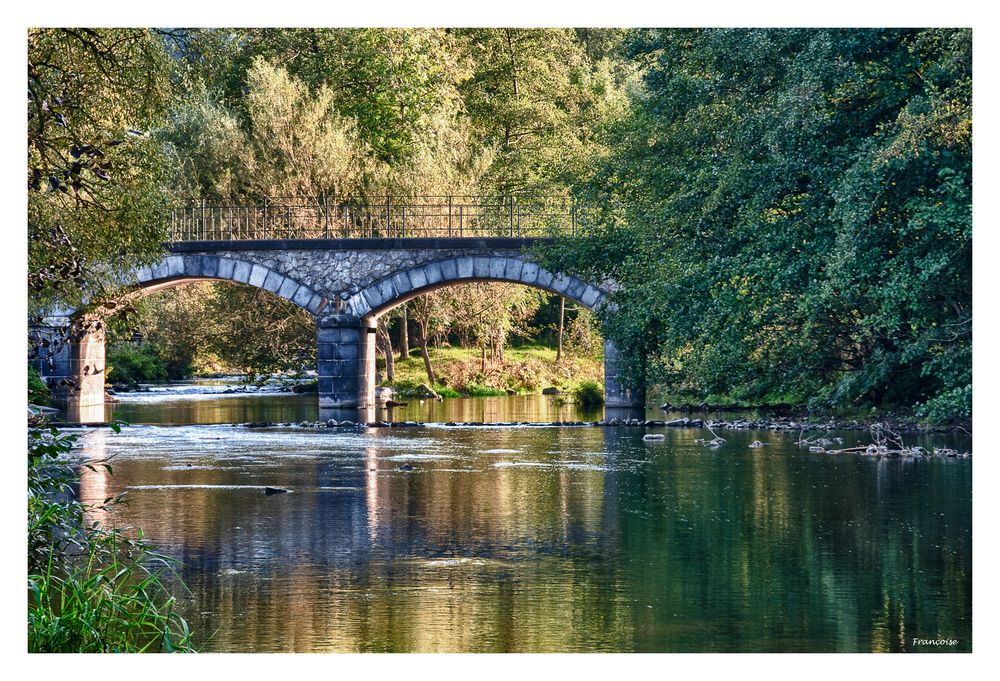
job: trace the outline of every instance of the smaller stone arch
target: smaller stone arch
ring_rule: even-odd
[[[435,261],[399,271],[354,293],[346,300],[345,307],[350,314],[362,318],[380,314],[418,295],[450,285],[478,281],[503,281],[530,286],[569,298],[592,310],[596,310],[604,301],[607,293],[600,288],[570,275],[553,273],[528,260],[509,256],[460,256]]]
[[[154,265],[138,269],[127,283],[140,290],[153,291],[189,281],[206,280],[234,281],[266,290],[304,309],[314,316],[319,314],[328,306],[328,300],[310,287],[261,264],[225,256],[203,255],[171,255]]]
[[[291,302],[315,316],[321,314],[328,305],[328,300],[310,287],[263,265],[225,256],[203,255],[172,255],[151,266],[139,268],[119,282],[133,289],[134,293],[155,291],[188,282],[211,280],[238,282],[266,290]],[[105,341],[103,329],[91,329],[69,340],[50,361],[39,365],[40,372],[55,386],[73,386],[56,397],[76,408],[103,407],[105,399]],[[49,325],[34,331],[42,337],[57,337],[60,328],[68,326],[80,313],[75,310],[57,310],[48,317]]]
[[[320,316],[318,323],[318,390],[321,409],[374,408],[375,347],[374,338],[376,317],[388,310],[418,295],[451,285],[476,281],[503,281],[530,286],[570,298],[592,311],[607,305],[608,291],[570,275],[553,273],[531,261],[514,256],[456,256],[405,268],[342,298],[338,313]],[[643,405],[642,390],[632,390],[619,382],[618,354],[612,342],[605,340],[605,392],[607,407],[634,407]]]

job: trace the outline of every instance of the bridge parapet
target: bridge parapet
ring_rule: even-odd
[[[233,240],[363,238],[369,239],[446,237],[454,238],[507,237],[539,237],[576,233],[582,212],[571,197],[537,197],[462,195],[402,197],[390,195],[373,197],[268,197],[256,202],[194,200],[170,211],[170,235],[173,242]]]

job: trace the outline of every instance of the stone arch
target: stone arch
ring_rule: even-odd
[[[304,309],[314,316],[322,313],[328,305],[328,300],[308,286],[262,265],[231,257],[208,255],[172,255],[151,266],[139,268],[120,282],[138,292],[151,292],[188,282],[211,280],[238,282],[266,290]],[[44,366],[39,365],[42,375],[49,379],[55,379],[53,384],[74,386],[56,397],[75,408],[103,407],[104,401],[105,341],[103,329],[90,329],[65,343],[54,358]],[[48,317],[52,328],[40,328],[35,331],[42,337],[55,337],[80,314],[77,310],[56,310]]]
[[[321,409],[374,408],[375,346],[374,342],[375,320],[377,316],[418,295],[451,285],[477,281],[503,281],[530,286],[569,298],[592,310],[596,310],[606,304],[607,291],[570,275],[553,273],[519,256],[457,256],[405,268],[347,296],[339,307],[340,313],[320,317],[318,333],[318,389]],[[642,391],[623,386],[619,379],[618,354],[612,342],[605,340],[605,393],[607,406],[633,408],[644,403]]]
[[[153,291],[190,281],[203,280],[232,281],[263,289],[289,301],[314,315],[320,314],[328,305],[328,300],[308,286],[263,265],[231,257],[210,255],[173,255],[165,258],[155,265],[138,269],[129,284],[140,290]]]
[[[362,318],[380,314],[418,295],[451,285],[479,281],[503,281],[530,286],[569,298],[592,310],[596,309],[604,302],[607,292],[570,275],[552,273],[533,262],[512,256],[459,256],[431,262],[401,270],[360,290],[348,298],[345,305],[350,314]]]

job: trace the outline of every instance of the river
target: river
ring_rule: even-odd
[[[248,428],[234,422],[296,422],[318,418],[315,395],[221,393],[224,382],[205,382],[122,396],[108,417],[130,422],[119,435],[106,428],[84,429],[81,452],[87,457],[112,457],[114,474],[83,469],[79,495],[96,502],[126,490],[129,502],[114,521],[143,529],[149,541],[180,562],[178,569],[191,594],[180,594],[180,607],[203,651],[262,652],[902,651],[967,651],[971,649],[971,458],[910,460],[810,453],[796,445],[797,433],[725,430],[726,444],[714,451],[695,441],[707,432],[697,428],[661,428],[662,442],[643,441],[643,428],[524,426],[366,429]],[[550,421],[600,419],[601,410],[581,412],[548,396],[419,401],[393,411],[393,421]],[[971,438],[943,434],[908,438],[908,442],[971,451]],[[867,443],[867,433],[842,432],[846,445]],[[955,645],[923,646],[913,640],[954,639]],[[264,486],[285,488],[289,493],[266,495]]]

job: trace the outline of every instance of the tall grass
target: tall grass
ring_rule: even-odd
[[[176,601],[164,583],[173,570],[173,562],[144,543],[141,531],[131,538],[118,528],[103,527],[98,521],[86,525],[87,512],[97,509],[110,513],[122,499],[112,497],[95,506],[88,506],[75,499],[70,485],[77,479],[76,470],[66,457],[77,436],[61,434],[54,428],[38,428],[29,430],[28,491],[28,652],[193,652],[188,624],[175,611]],[[106,461],[83,464],[88,468],[104,467],[111,473],[111,467]]]

